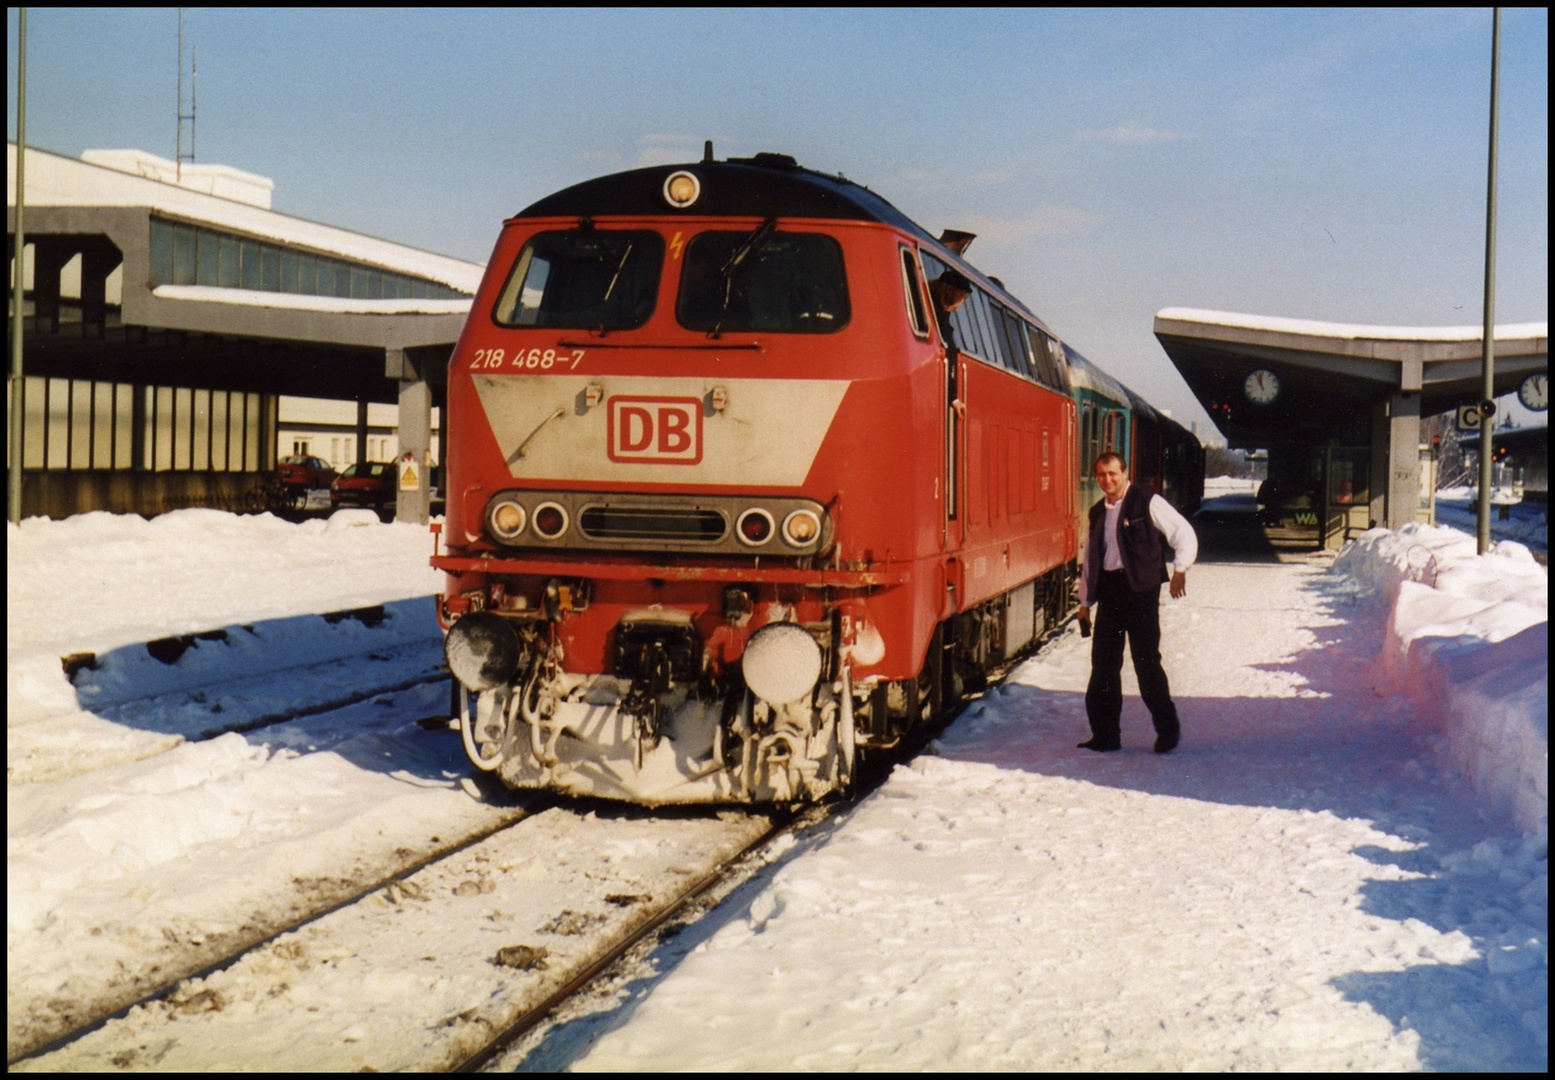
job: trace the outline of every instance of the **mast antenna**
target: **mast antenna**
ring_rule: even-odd
[[[192,51],[193,61],[191,69],[189,111],[184,113],[185,101],[183,90],[184,28],[184,10],[181,6],[178,10],[178,52],[176,130],[175,172],[176,178],[180,183],[182,165],[186,160],[192,165],[195,160],[195,131],[197,84],[197,46]],[[188,126],[188,153],[184,151],[185,122]]]

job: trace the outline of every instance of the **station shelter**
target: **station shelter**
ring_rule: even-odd
[[[88,151],[80,160],[28,147],[25,165],[23,352],[25,378],[19,402],[8,402],[8,423],[22,424],[23,514],[61,517],[97,509],[151,515],[182,507],[236,508],[277,462],[278,403],[283,395],[354,403],[356,460],[367,460],[369,405],[396,407],[400,518],[425,521],[433,493],[431,418],[445,391],[447,363],[485,267],[274,211],[272,180],[220,165],[180,164],[139,151]],[[16,259],[17,146],[8,144],[8,233],[10,258]]]
[[[1153,330],[1166,352],[1233,449],[1268,451],[1267,505],[1311,530],[1313,543],[1335,548],[1365,528],[1434,520],[1434,455],[1421,436],[1421,419],[1481,400],[1482,329],[1478,327],[1416,328],[1343,324],[1169,307],[1157,313]],[[1547,322],[1499,326],[1495,330],[1495,386],[1497,396],[1514,391],[1527,376],[1547,371]]]

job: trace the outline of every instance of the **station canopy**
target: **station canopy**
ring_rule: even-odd
[[[1356,325],[1183,308],[1166,308],[1156,314],[1153,329],[1160,343],[1232,448],[1264,448],[1302,431],[1317,440],[1398,394],[1418,396],[1418,415],[1429,415],[1479,400],[1481,392],[1482,327],[1412,327]],[[1547,321],[1495,327],[1495,386],[1497,395],[1513,392],[1527,375],[1547,370]],[[1250,402],[1246,390],[1248,377],[1259,371],[1273,372],[1280,390],[1274,401],[1261,405]]]

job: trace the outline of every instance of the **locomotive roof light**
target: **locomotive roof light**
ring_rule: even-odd
[[[792,623],[775,623],[764,626],[752,635],[742,655],[742,669],[747,686],[757,697],[774,705],[782,705],[804,697],[812,691],[822,672],[822,657],[820,648],[813,637],[801,627]]]
[[[546,502],[535,507],[532,517],[532,526],[535,533],[545,540],[556,540],[566,532],[570,523],[569,515],[564,507],[555,502]]]
[[[495,497],[490,504],[487,514],[488,525],[492,534],[500,541],[511,543],[516,541],[522,534],[527,523],[527,514],[523,506],[511,494]]]
[[[759,506],[746,509],[740,514],[736,524],[736,533],[741,542],[752,547],[760,546],[768,542],[776,530],[776,525],[772,514]]]
[[[806,547],[815,543],[821,534],[821,522],[813,511],[801,508],[791,512],[785,517],[781,529],[784,540],[792,547]]]
[[[687,208],[696,202],[700,195],[701,185],[696,175],[688,171],[682,170],[671,174],[666,178],[663,189],[664,198],[673,207],[679,209]]]

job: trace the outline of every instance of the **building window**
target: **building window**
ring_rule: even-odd
[[[313,254],[206,228],[151,219],[150,254],[152,287],[169,284],[193,284],[294,294],[348,297],[367,299],[390,298],[465,299],[472,295],[435,282]]]

